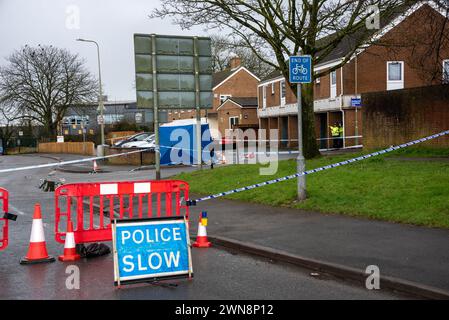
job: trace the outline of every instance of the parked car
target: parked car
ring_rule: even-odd
[[[126,143],[121,146],[123,148],[155,148],[155,136],[156,135],[152,134],[142,140],[133,141]]]
[[[153,134],[149,132],[143,132],[136,134],[125,139],[115,142],[113,146],[116,147],[123,147],[123,145],[132,142],[136,142],[145,140],[147,138]]]

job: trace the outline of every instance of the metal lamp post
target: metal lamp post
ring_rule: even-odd
[[[96,45],[97,49],[98,63],[99,83],[99,99],[100,119],[101,141],[102,147],[105,143],[104,126],[104,109],[103,96],[102,89],[101,72],[100,53],[99,46],[97,42],[93,40],[83,39],[76,39],[76,41],[87,42],[93,43]]]

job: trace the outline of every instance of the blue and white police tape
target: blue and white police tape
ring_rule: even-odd
[[[246,150],[248,151],[242,151],[243,154],[277,154],[284,155],[293,154],[297,154],[300,152],[296,150],[288,151],[263,151],[265,152]],[[159,148],[156,148],[157,150],[162,149],[168,149],[184,151],[196,151],[196,149],[185,148],[173,146],[166,146],[160,145]],[[215,152],[222,152],[218,150],[217,149],[216,151],[214,147],[212,150]],[[203,153],[211,152],[208,150],[203,150]],[[234,152],[234,150],[225,151],[223,152]]]
[[[93,161],[117,157],[137,153],[139,153],[152,150],[152,148],[145,149],[141,149],[123,153],[110,155],[106,156],[100,156],[81,159],[64,161],[54,163],[50,163],[44,164],[21,167],[2,169],[1,168],[0,173],[4,173],[17,171],[28,170],[43,168],[56,167],[70,164],[74,164]]]
[[[140,148],[140,149],[122,153],[103,156],[92,157],[81,159],[63,161],[52,163],[43,164],[12,168],[0,169],[0,173],[5,173],[19,171],[38,169],[42,168],[46,168],[57,167],[66,165],[75,164],[86,162],[89,162],[117,157],[124,156],[132,154],[145,152],[148,151],[159,151],[156,145],[156,148],[152,147],[153,148]],[[159,146],[162,148],[173,148],[166,146]],[[185,150],[190,150],[189,148]]]
[[[322,167],[306,171],[283,177],[260,183],[236,189],[231,190],[224,192],[204,197],[194,200],[186,200],[186,204],[189,206],[196,205],[196,203],[203,201],[210,200],[241,192],[246,191],[265,186],[289,180],[297,178],[301,176],[309,175],[318,172],[338,167],[370,158],[392,152],[396,150],[401,149],[424,142],[430,140],[438,138],[449,134],[449,130],[420,139],[416,140],[396,146],[393,146],[389,148],[362,156]]]

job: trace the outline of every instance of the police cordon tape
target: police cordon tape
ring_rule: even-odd
[[[258,152],[254,152],[247,150],[249,151],[243,153],[262,154],[278,154],[282,155],[293,154],[297,154],[300,152],[298,151],[272,151]],[[160,149],[169,149],[187,151],[196,151],[196,149],[183,148],[179,147],[169,146],[159,146]],[[213,148],[214,152],[218,152],[214,149]],[[203,150],[203,152],[208,152],[204,150]],[[232,151],[234,150],[229,150]]]
[[[150,148],[146,149],[141,149],[124,153],[116,154],[105,156],[101,156],[93,157],[82,159],[63,161],[61,162],[44,164],[13,168],[3,169],[0,170],[0,173],[12,172],[16,171],[29,170],[33,169],[42,168],[55,167],[64,165],[80,163],[85,162],[89,162],[98,160],[105,159],[122,156],[137,153],[148,151],[152,149],[153,148]]]
[[[386,149],[355,158],[343,161],[333,164],[313,169],[287,176],[256,184],[212,195],[211,195],[194,200],[186,200],[186,205],[193,206],[200,202],[214,199],[237,193],[238,193],[269,185],[293,179],[303,176],[327,170],[349,164],[391,152],[408,147],[447,135],[449,134],[449,130],[448,130],[427,137],[416,140]]]
[[[159,151],[160,148],[190,151],[195,151],[194,149],[182,148],[170,146],[159,146],[159,148],[146,148],[132,151],[123,153],[116,154],[105,156],[100,156],[81,159],[64,161],[53,163],[44,164],[21,167],[2,169],[0,169],[0,173],[3,173],[28,170],[43,168],[56,167],[65,165],[74,164],[99,160],[117,157],[122,156],[154,150]],[[291,154],[298,153],[298,151],[283,151],[281,152],[261,152],[258,154],[267,154],[271,153],[276,154]],[[171,164],[179,164],[174,162]]]
[[[162,148],[191,151],[195,151],[194,149],[182,148],[171,146],[156,146],[156,148],[146,148],[123,153],[104,156],[100,156],[74,160],[63,161],[55,163],[44,164],[13,168],[0,169],[0,173],[4,173],[42,168],[56,167],[65,165],[81,163],[117,157],[132,154],[144,152],[153,150],[158,151]],[[304,175],[332,168],[338,166],[366,159],[370,157],[375,156],[420,143],[449,134],[449,130],[404,144],[377,152],[361,157],[341,162],[333,165],[329,168],[329,166],[308,171],[291,176],[278,179],[283,179],[279,181],[274,180],[261,183],[261,186],[291,179]],[[296,151],[279,151],[273,152],[267,151],[269,152],[252,152],[255,154],[296,154],[300,152]],[[239,190],[238,192],[244,191],[249,189],[241,188],[229,191],[224,194],[217,194],[219,197],[234,193],[235,193],[235,190]],[[259,187],[258,185],[254,185],[245,188],[250,188]],[[204,201],[202,197],[199,201]]]

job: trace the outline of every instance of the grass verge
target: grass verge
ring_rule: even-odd
[[[408,151],[397,152],[386,161],[385,156],[378,157],[311,175],[307,177],[308,200],[299,203],[295,200],[296,192],[296,180],[287,181],[231,195],[226,198],[277,206],[282,206],[323,212],[349,215],[389,221],[434,227],[449,228],[449,161],[402,161],[394,157],[449,157],[449,150],[441,151],[420,150],[415,148]],[[292,174],[295,172],[296,160],[280,161],[276,175],[262,176],[258,173],[261,165],[237,165],[179,174],[176,178],[189,181],[191,192],[205,195],[217,193]],[[355,154],[323,157],[306,161],[306,167],[310,169],[348,159],[356,155]]]

